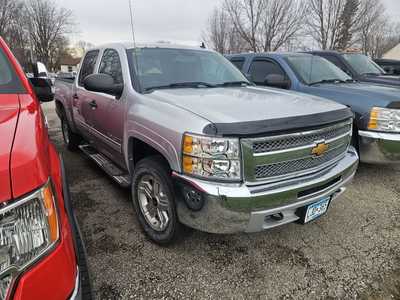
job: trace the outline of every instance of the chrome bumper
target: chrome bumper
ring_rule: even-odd
[[[81,282],[80,272],[78,267],[77,270],[75,282],[75,286],[71,296],[70,296],[69,300],[82,300]]]
[[[177,203],[177,210],[180,221],[190,227],[203,231],[214,233],[257,232],[299,220],[298,209],[328,196],[332,196],[332,201],[344,192],[346,186],[354,176],[358,166],[358,154],[351,146],[345,157],[333,166],[315,174],[285,181],[255,186],[248,186],[244,184],[228,184],[207,182],[178,174],[173,174],[180,179],[180,183],[201,193],[205,205],[198,211],[192,211],[186,204],[182,192]],[[276,214],[283,216],[279,221],[272,217]]]
[[[369,163],[383,164],[394,163],[400,163],[400,134],[386,133],[375,132],[369,131],[359,131],[359,141],[360,159],[362,162]]]

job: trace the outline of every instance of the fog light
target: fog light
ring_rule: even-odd
[[[6,276],[0,280],[0,299],[5,299],[7,295],[11,282],[12,279],[11,276]]]
[[[197,191],[192,188],[184,186],[183,190],[184,198],[185,202],[190,209],[194,211],[198,211],[202,209],[204,205],[204,200],[202,194],[198,191]]]

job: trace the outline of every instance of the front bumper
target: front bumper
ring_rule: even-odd
[[[366,163],[383,164],[396,163],[400,163],[400,134],[390,133],[385,133],[369,131],[359,131],[359,142],[360,160]]]
[[[81,284],[82,286],[81,279],[82,281],[81,276],[79,270],[79,268],[77,268],[77,270],[75,282],[75,286],[73,291],[69,299],[70,300],[82,300],[82,295]]]
[[[257,232],[299,220],[298,209],[328,196],[332,196],[332,201],[344,192],[346,186],[354,176],[358,166],[358,156],[356,150],[351,147],[344,158],[332,166],[318,173],[285,181],[255,186],[249,186],[245,184],[228,184],[207,182],[178,174],[173,174],[179,178],[180,199],[177,203],[177,209],[180,222],[190,227],[203,231],[214,233]],[[204,203],[202,208],[197,211],[191,210],[186,203],[183,191],[189,187],[201,193]],[[276,213],[283,217],[279,220],[275,217]]]

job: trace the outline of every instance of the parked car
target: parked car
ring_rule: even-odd
[[[262,53],[260,54],[241,54],[228,56],[232,63],[241,68],[241,71],[251,77],[255,84],[259,85],[279,88],[296,91],[336,101],[350,107],[355,114],[353,144],[359,151],[361,161],[372,163],[400,163],[400,94],[398,89],[384,86],[357,82],[348,75],[324,58],[310,54],[296,53]]]
[[[72,210],[65,173],[62,161],[54,146],[50,141],[47,133],[46,122],[39,103],[53,100],[54,96],[48,81],[42,78],[32,78],[28,80],[4,41],[0,37],[0,299],[90,299],[90,291],[83,246],[77,223]]]
[[[377,64],[367,56],[359,53],[345,53],[333,51],[312,51],[308,53],[320,56],[326,59],[334,64],[354,79],[361,82],[365,82],[378,84],[383,85],[388,85],[396,87],[400,87],[400,76],[393,76],[392,74],[388,74]]]
[[[374,62],[378,64],[381,68],[383,68],[386,73],[386,74],[391,75],[400,76],[400,60],[386,59],[375,59]]]
[[[64,80],[72,82],[75,80],[76,74],[75,74],[72,72],[58,72],[56,77],[56,81],[57,79],[62,80]]]
[[[75,82],[71,84],[56,81],[56,109],[61,120],[65,144],[71,150],[79,148],[97,163],[119,184],[131,188],[133,202],[138,219],[145,233],[156,243],[166,244],[178,237],[183,224],[196,229],[213,233],[255,232],[296,221],[306,223],[326,212],[330,202],[341,194],[355,173],[358,163],[357,152],[350,145],[353,115],[348,107],[315,97],[277,90],[268,90],[255,87],[224,57],[210,50],[166,45],[150,45],[136,48],[128,44],[110,44],[88,51],[85,55]]]

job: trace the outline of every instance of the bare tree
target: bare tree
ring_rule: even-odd
[[[340,16],[339,22],[339,26],[340,26],[338,35],[334,45],[334,49],[340,50],[344,50],[350,46],[352,39],[354,33],[356,29],[358,18],[356,18],[360,3],[359,0],[346,0],[343,10]]]
[[[28,65],[29,61],[29,56],[27,44],[27,31],[23,23],[21,25],[21,21],[24,17],[24,3],[19,0],[0,0],[0,36],[3,37],[10,47],[21,64],[24,66]]]
[[[11,21],[13,17],[13,15],[17,7],[17,2],[13,0],[0,0],[0,36],[1,36],[5,37],[9,30],[9,24]]]
[[[340,17],[344,8],[345,0],[309,0],[308,2],[306,23],[308,28],[308,33],[318,44],[321,49],[330,49],[334,48],[339,35],[340,29]]]
[[[362,0],[359,13],[359,21],[358,42],[360,45],[363,52],[370,55],[375,56],[376,52],[380,52],[377,49],[384,39],[388,32],[389,27],[391,26],[386,15],[385,8],[380,0],[376,0],[372,2],[368,0]]]
[[[213,12],[208,21],[208,25],[206,31],[203,35],[205,40],[211,45],[214,50],[224,54],[228,52],[229,42],[229,30],[231,26],[230,22],[229,17],[224,11],[216,7]]]
[[[29,37],[31,42],[31,46],[36,54],[37,58],[51,69],[54,69],[54,55],[61,52],[57,50],[62,45],[61,41],[65,41],[65,36],[72,31],[72,11],[58,7],[54,2],[47,0],[27,0],[25,7],[26,9],[26,16],[29,32]]]
[[[219,52],[223,54],[236,53],[248,50],[246,49],[246,44],[238,33],[231,20],[230,17],[223,8],[215,8],[213,12],[208,21],[206,29],[203,33],[203,40],[207,42],[214,50]]]
[[[252,52],[265,51],[275,51],[282,48],[286,45],[290,45],[292,40],[296,38],[300,32],[303,26],[305,11],[304,0],[225,0],[221,11],[226,11],[229,17],[227,20],[233,24],[234,32],[241,42],[246,44],[245,48]]]
[[[227,11],[233,24],[235,29],[240,37],[248,44],[248,48],[253,51],[256,52],[260,50],[260,32],[262,31],[263,23],[263,13],[264,15],[266,0],[225,0],[223,9]]]
[[[290,47],[292,41],[299,33],[302,29],[306,10],[303,4],[303,1],[291,0],[266,0],[262,20],[263,25],[262,30],[260,33],[260,39],[262,42],[262,51],[276,51],[286,45]]]

